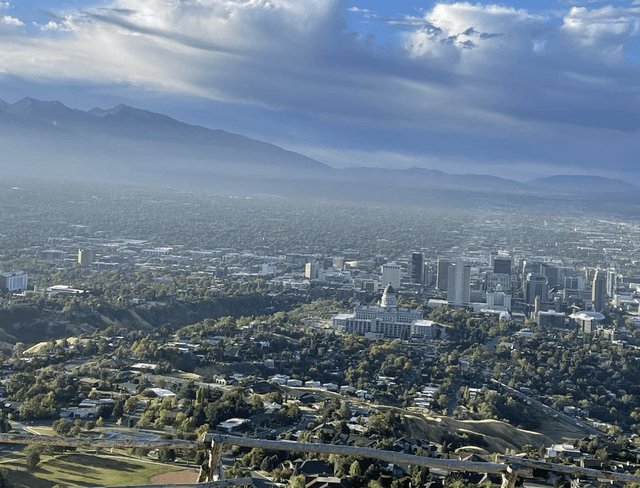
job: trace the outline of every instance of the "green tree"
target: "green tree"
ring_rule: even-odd
[[[125,402],[123,407],[123,411],[128,414],[130,415],[136,411],[138,404],[138,399],[135,397],[129,397]]]
[[[8,433],[11,429],[12,428],[10,423],[3,413],[0,413],[0,433]]]
[[[429,469],[425,467],[414,466],[412,470],[412,474],[411,479],[413,486],[419,486],[425,484],[429,479]]]
[[[306,479],[304,475],[295,475],[290,477],[289,481],[288,488],[304,488],[305,486]]]
[[[266,456],[262,461],[260,465],[260,470],[264,471],[269,472],[276,468],[279,462],[279,459],[277,455],[272,455],[274,456]]]
[[[25,450],[25,461],[29,472],[33,472],[39,463],[41,459],[40,455],[42,451],[42,447],[35,445],[29,445]]]
[[[25,344],[21,342],[17,342],[13,347],[12,356],[15,359],[20,359],[22,356],[22,354],[26,348],[25,349]]]
[[[52,427],[53,430],[56,435],[61,436],[66,436],[69,432],[71,429],[71,427],[68,422],[64,419],[61,418],[53,422]]]
[[[335,417],[339,420],[348,420],[352,417],[352,413],[347,402],[343,402],[341,406],[338,410],[338,411],[334,413],[334,417]]]
[[[176,452],[172,449],[160,449],[158,453],[158,457],[159,461],[164,462],[166,463],[175,461],[176,457]]]

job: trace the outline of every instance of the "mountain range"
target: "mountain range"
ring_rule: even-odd
[[[469,204],[491,201],[491,195],[511,195],[510,201],[538,199],[540,194],[575,195],[609,192],[638,192],[640,188],[626,182],[593,176],[560,176],[538,179],[525,183],[487,175],[455,175],[425,168],[391,169],[366,167],[339,169],[278,146],[221,130],[214,130],[181,122],[168,116],[120,104],[110,109],[95,108],[85,111],[70,108],[58,101],[44,101],[26,98],[13,104],[0,100],[0,142],[3,148],[0,173],[144,185],[178,186],[218,192],[271,193],[282,195],[302,195],[384,202],[446,204],[456,191]]]

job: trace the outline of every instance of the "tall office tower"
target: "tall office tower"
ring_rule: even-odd
[[[615,268],[609,268],[607,271],[607,281],[606,285],[607,295],[612,298],[615,294],[617,289],[617,274]]]
[[[552,288],[558,285],[559,281],[558,280],[559,273],[559,269],[554,265],[548,263],[542,264],[542,272],[547,278],[547,283],[549,288]]]
[[[450,265],[448,269],[448,284],[447,301],[453,305],[458,305],[468,304],[470,301],[470,295],[471,267],[463,264],[462,262],[458,262],[458,263]]]
[[[535,261],[530,261],[522,260],[522,289],[526,291],[527,282],[527,278],[529,274],[542,274],[542,263]]]
[[[317,279],[320,267],[319,263],[315,261],[304,264],[306,265],[305,266],[305,274],[304,276],[309,279]]]
[[[576,276],[566,276],[564,279],[564,287],[565,289],[574,290],[578,290],[580,287],[580,278]]]
[[[401,276],[401,265],[394,263],[387,263],[381,266],[381,273],[382,271],[381,285],[385,287],[390,284],[391,284],[393,288],[397,290],[400,288]]]
[[[548,289],[547,278],[545,275],[538,273],[528,273],[526,278],[525,295],[525,303],[534,305],[536,297],[540,297],[540,301],[546,301],[548,297]]]
[[[436,268],[436,288],[440,291],[444,291],[448,290],[448,269],[451,264],[454,264],[449,261],[438,258]]]
[[[430,268],[427,262],[425,260],[423,268],[423,282],[425,286],[429,286],[431,283],[432,278]]]
[[[510,276],[507,274],[501,274],[489,273],[486,277],[486,288],[487,292],[491,292],[496,290],[499,286],[503,291],[508,291],[511,289]]]
[[[496,274],[503,274],[510,275],[511,271],[511,257],[507,256],[498,255],[493,258],[493,272]]]
[[[411,258],[411,282],[416,284],[423,285],[424,283],[424,255],[420,252],[413,252]]]
[[[95,261],[95,254],[96,254],[94,249],[78,249],[78,253],[77,258],[78,263],[82,265],[89,265]]]
[[[592,283],[592,292],[591,296],[593,308],[595,312],[601,312],[604,308],[606,300],[606,278],[605,274],[603,270],[596,270],[594,276]]]
[[[567,267],[563,266],[558,268],[558,284],[564,286],[566,276],[567,277],[572,277],[576,276],[576,272],[575,271],[572,267]]]
[[[595,271],[587,268],[585,268],[584,271],[584,279],[586,283],[590,283],[592,282],[594,277],[595,277]]]

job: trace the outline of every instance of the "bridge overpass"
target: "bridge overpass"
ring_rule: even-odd
[[[203,440],[197,441],[175,440],[156,440],[152,441],[118,440],[94,438],[77,438],[0,434],[0,443],[26,444],[94,449],[129,448],[187,450],[207,450],[209,455],[206,463],[201,468],[198,484],[182,484],[174,486],[224,488],[234,486],[251,484],[250,478],[225,480],[220,462],[222,454],[228,446],[235,445],[245,447],[272,450],[353,456],[377,459],[396,464],[412,465],[452,472],[473,472],[503,475],[503,488],[513,487],[518,477],[531,477],[534,469],[566,474],[576,477],[591,477],[603,481],[619,481],[631,483],[640,483],[640,476],[619,472],[605,471],[507,456],[498,456],[498,462],[475,462],[447,459],[432,458],[370,448],[316,443],[305,443],[283,440],[269,440],[220,434],[206,434]]]

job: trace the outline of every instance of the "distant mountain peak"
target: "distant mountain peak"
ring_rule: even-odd
[[[77,111],[66,106],[58,100],[50,101],[42,101],[30,97],[26,97],[21,100],[13,104],[1,105],[2,109],[19,116],[29,118],[33,118],[50,122],[59,118],[64,118],[81,111]]]
[[[437,175],[442,176],[446,174],[446,173],[436,169],[424,168],[416,167],[412,167],[403,171],[409,174],[426,174]]]
[[[103,117],[107,115],[116,115],[126,108],[132,108],[123,104],[119,104],[109,109],[103,109],[96,107],[88,111],[89,114],[100,117]]]
[[[29,97],[26,97],[13,104],[14,107],[36,106],[51,107],[63,107],[69,109],[63,104],[59,100],[47,101],[43,101]]]
[[[0,123],[8,130],[29,141],[21,154],[34,154],[30,159],[39,160],[38,145],[58,148],[54,152],[66,161],[78,160],[83,162],[100,159],[117,164],[124,160],[136,162],[126,169],[149,177],[149,168],[172,181],[177,173],[184,180],[199,180],[213,174],[276,178],[296,174],[305,176],[333,170],[329,166],[302,155],[271,144],[236,134],[181,122],[169,116],[122,104],[106,109],[96,107],[87,111],[69,108],[58,101],[42,101],[27,97],[13,104],[0,105]],[[182,166],[176,170],[176,160]]]

